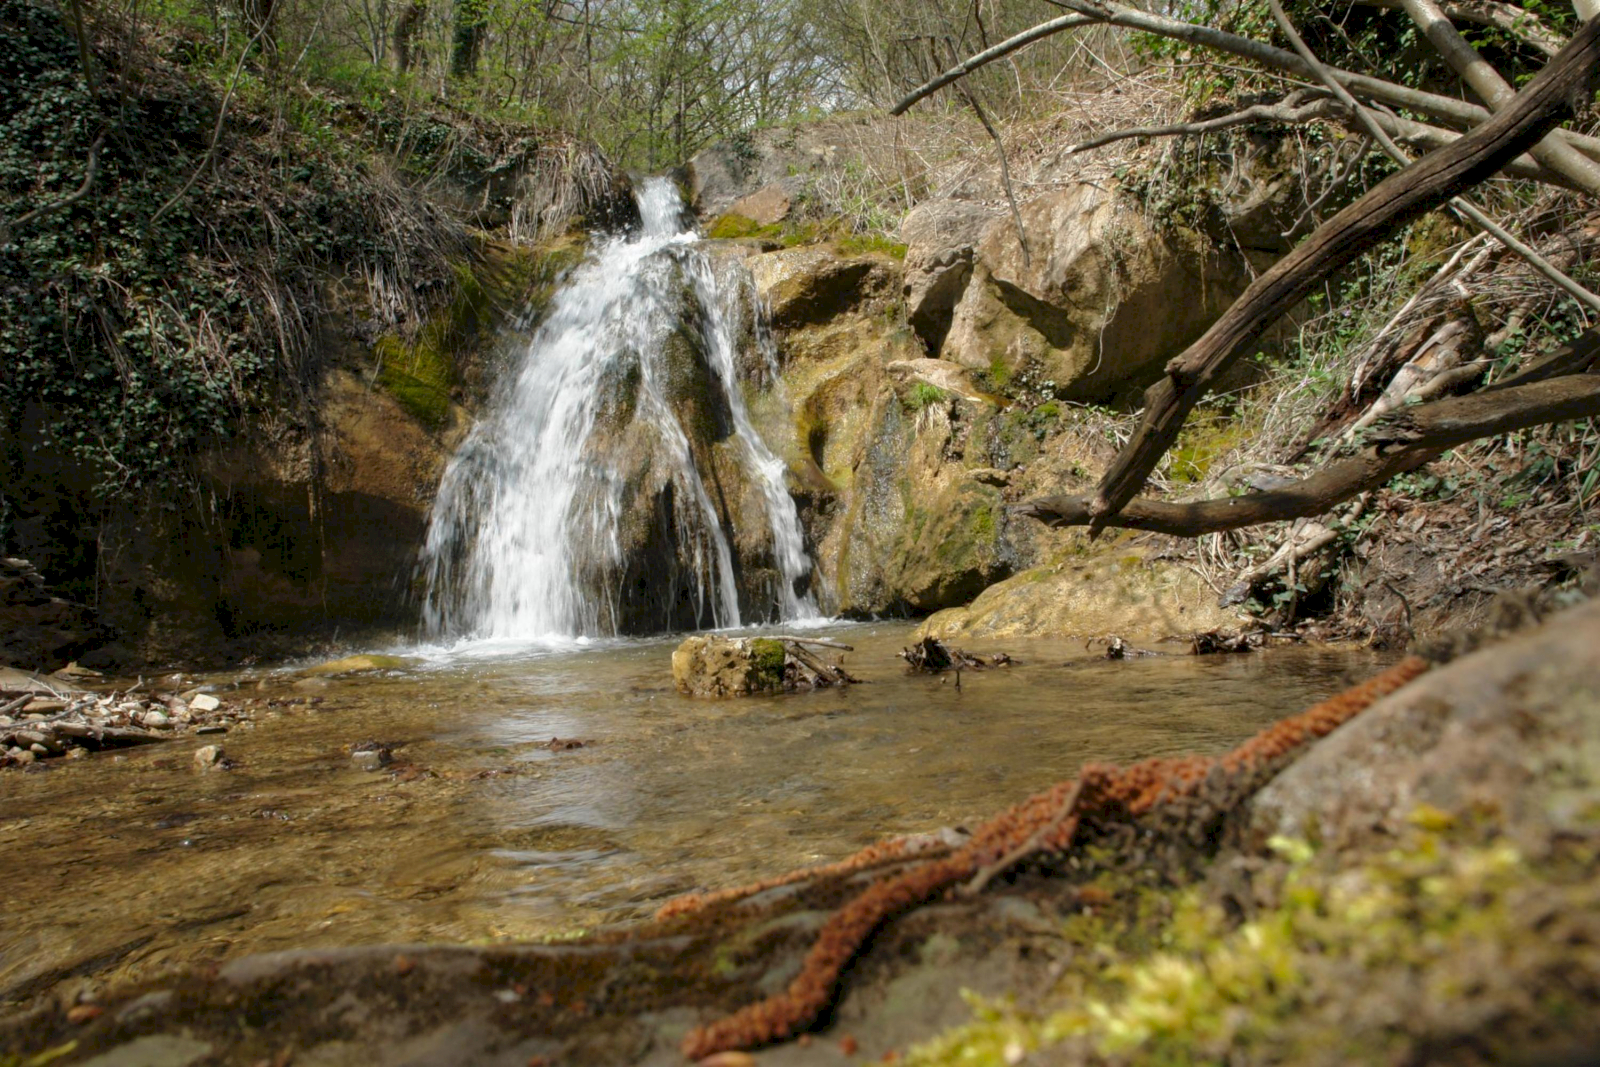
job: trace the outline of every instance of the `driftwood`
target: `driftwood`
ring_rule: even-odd
[[[971,653],[959,648],[953,648],[932,637],[925,637],[914,645],[903,649],[899,655],[908,663],[910,669],[931,673],[941,673],[946,671],[983,670],[1013,666],[1016,661],[1005,652],[987,655]]]

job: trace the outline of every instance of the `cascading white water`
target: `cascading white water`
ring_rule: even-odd
[[[765,523],[775,581],[768,604],[747,602],[756,616],[787,620],[816,616],[815,606],[802,591],[810,572],[794,501],[784,486],[785,465],[764,443],[751,425],[738,380],[739,348],[727,313],[729,298],[685,217],[677,189],[666,179],[650,179],[638,194],[642,223],[637,233],[604,241],[569,277],[497,400],[445,468],[421,558],[427,589],[423,622],[433,637],[464,636],[512,640],[601,635],[682,625],[725,627],[742,624],[736,554],[723,518],[733,518],[721,477],[696,467],[697,446],[704,464],[708,435],[731,440],[719,455],[732,456],[761,494],[765,515],[737,515],[739,523]],[[653,553],[641,559],[639,545],[649,543]]]

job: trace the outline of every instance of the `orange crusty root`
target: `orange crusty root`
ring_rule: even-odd
[[[693,1060],[724,1051],[754,1048],[783,1040],[809,1028],[835,999],[843,970],[881,926],[968,880],[1015,866],[1028,856],[1068,850],[1083,818],[1105,821],[1132,819],[1170,805],[1181,818],[1186,804],[1201,798],[1237,803],[1271,778],[1298,752],[1426,671],[1430,664],[1414,655],[1344,692],[1269,727],[1222,757],[1156,758],[1124,768],[1103,764],[1085,764],[1077,781],[1065,781],[1014,806],[979,828],[962,849],[877,881],[831,917],[787,990],[688,1033],[681,1050]]]

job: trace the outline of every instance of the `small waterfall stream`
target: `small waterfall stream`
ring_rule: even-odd
[[[435,501],[421,559],[426,588],[423,623],[431,636],[523,640],[711,627],[816,616],[806,589],[810,573],[796,507],[784,484],[785,466],[753,428],[739,385],[740,346],[729,316],[742,294],[727,292],[689,225],[674,184],[658,177],[644,183],[638,195],[642,224],[636,233],[606,239],[573,271],[496,399],[448,463]]]

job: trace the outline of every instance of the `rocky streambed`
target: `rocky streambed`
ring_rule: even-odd
[[[179,692],[165,691],[184,680],[181,675],[167,679],[163,688],[148,692],[142,680],[125,689],[90,690],[73,680],[98,677],[96,672],[78,669],[74,666],[49,676],[0,667],[0,767],[26,768],[53,757],[77,759],[95,752],[166,742],[190,736],[214,739],[196,753],[197,764],[207,767],[225,766],[226,757],[218,739],[236,725],[253,720],[253,709],[263,701],[252,698],[226,700],[196,687]]]

